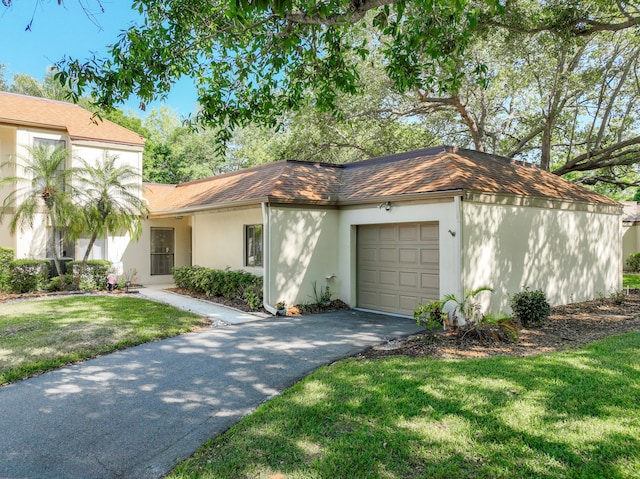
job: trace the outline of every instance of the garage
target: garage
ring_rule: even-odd
[[[419,303],[434,299],[439,299],[439,226],[437,222],[427,223],[407,223],[372,225],[362,225],[357,227],[357,306],[366,309],[411,316]]]

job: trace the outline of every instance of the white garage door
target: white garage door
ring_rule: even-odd
[[[403,223],[399,224],[373,225],[357,226],[357,305],[362,308],[411,316],[419,303],[434,299],[439,299],[439,244],[438,223]]]

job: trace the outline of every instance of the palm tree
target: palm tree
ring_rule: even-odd
[[[10,234],[15,234],[17,230],[23,230],[27,227],[33,227],[34,221],[38,216],[44,213],[48,222],[52,229],[49,238],[49,245],[51,249],[57,274],[62,275],[60,263],[60,246],[57,240],[57,232],[72,227],[78,219],[77,210],[71,201],[72,193],[72,186],[68,180],[73,170],[67,167],[66,163],[69,157],[69,151],[62,146],[55,148],[49,145],[37,145],[26,148],[29,156],[19,157],[19,161],[4,162],[0,167],[8,166],[15,169],[15,176],[0,178],[0,186],[7,184],[17,185],[6,197],[0,210],[0,222],[6,215],[11,215],[10,226]],[[20,170],[24,173],[21,177],[17,174]]]
[[[90,234],[90,239],[75,280],[79,280],[85,268],[91,251],[97,238],[120,233],[128,232],[134,241],[140,237],[142,230],[142,219],[146,218],[148,211],[146,206],[141,197],[141,176],[138,171],[127,165],[116,166],[118,157],[105,152],[101,161],[91,164],[84,160],[80,160],[82,166],[77,169],[77,175],[74,181],[78,191],[85,222],[84,234]]]

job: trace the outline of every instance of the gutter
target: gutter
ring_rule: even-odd
[[[268,202],[262,202],[261,204],[263,219],[263,255],[264,260],[263,285],[263,307],[270,313],[275,316],[277,312],[277,309],[269,303],[270,299],[271,291],[270,275],[271,271],[271,261],[270,246],[271,242],[270,213]]]

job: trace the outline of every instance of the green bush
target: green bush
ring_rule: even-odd
[[[88,260],[79,282],[80,289],[85,290],[104,290],[107,286],[107,277],[112,267],[112,262],[105,260]],[[69,263],[68,267],[70,267],[73,272],[74,277],[76,277],[80,269],[82,262],[80,261],[74,261]]]
[[[540,290],[531,291],[526,286],[524,291],[514,294],[511,299],[511,306],[514,316],[519,319],[523,326],[527,326],[531,324],[535,325],[539,325],[548,319],[551,312],[551,307],[547,300],[544,292]]]
[[[13,249],[10,248],[0,247],[0,291],[8,291],[10,288],[10,263],[14,260],[15,256]]]
[[[17,293],[22,293],[40,290],[44,288],[47,283],[49,272],[49,261],[45,260],[36,260],[22,259],[9,262],[9,274],[10,290]]]
[[[630,254],[626,260],[625,265],[627,271],[634,272],[640,272],[640,253],[632,253],[634,254]]]
[[[227,299],[235,299],[243,301],[253,309],[258,309],[263,303],[263,278],[244,271],[219,270],[196,266],[186,266],[173,269],[174,281],[177,287],[186,289],[196,293],[204,294],[211,297],[223,297]]]

